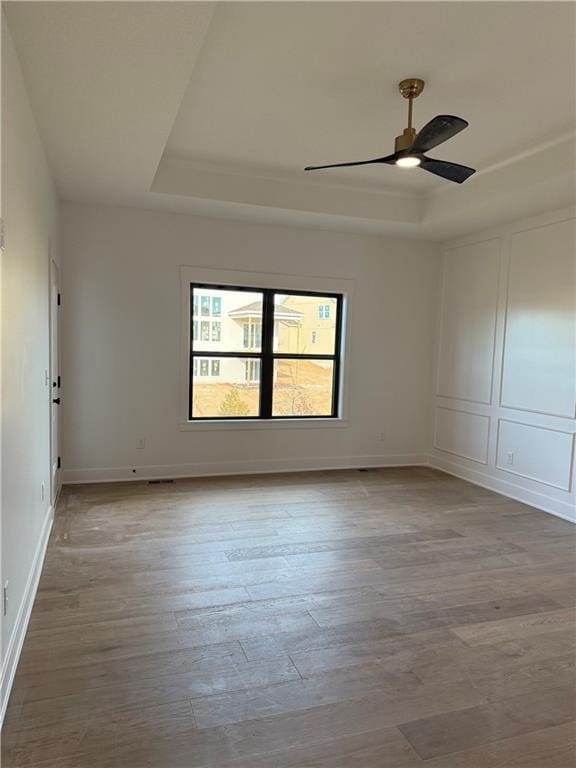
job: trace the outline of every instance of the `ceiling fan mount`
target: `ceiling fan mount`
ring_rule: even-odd
[[[462,165],[434,159],[426,156],[426,152],[451,138],[468,126],[468,121],[452,115],[439,115],[429,121],[418,133],[412,124],[413,108],[413,100],[421,94],[425,86],[424,80],[417,78],[405,78],[398,85],[401,95],[408,100],[408,125],[395,140],[395,152],[391,155],[363,161],[316,166],[306,166],[305,171],[373,164],[381,164],[396,165],[402,168],[413,168],[418,167],[440,177],[460,184],[475,173],[475,169]]]
[[[422,92],[425,86],[425,81],[419,78],[406,78],[401,81],[398,86],[400,92],[404,98],[409,99],[417,98]]]

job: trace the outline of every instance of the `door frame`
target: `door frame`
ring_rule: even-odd
[[[60,360],[60,286],[60,270],[54,259],[50,256],[49,305],[49,396],[50,454],[50,501],[53,507],[55,506],[61,486],[61,469],[59,464],[61,437],[61,418],[60,405],[54,404],[53,399],[61,397]],[[56,440],[54,440],[54,421],[56,421]]]

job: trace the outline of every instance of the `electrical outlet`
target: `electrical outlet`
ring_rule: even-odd
[[[140,450],[145,448],[145,439],[143,438],[141,438],[136,441],[136,449],[138,449]]]
[[[510,451],[507,453],[506,463],[509,465],[513,465],[514,463],[514,452]]]
[[[41,486],[41,500],[44,501],[45,499],[45,485],[42,481]]]
[[[8,607],[8,591],[9,581],[5,581],[3,588],[3,597],[2,601],[3,605],[3,615],[5,616],[7,615]]]

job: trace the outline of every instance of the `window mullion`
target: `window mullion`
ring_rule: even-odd
[[[272,414],[273,370],[273,347],[274,325],[274,292],[271,290],[264,290],[263,295],[262,328],[262,335],[261,344],[262,352],[261,377],[260,408],[260,418],[271,418]]]

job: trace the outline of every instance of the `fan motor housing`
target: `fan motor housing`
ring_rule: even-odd
[[[416,136],[416,130],[413,128],[406,128],[401,135],[395,138],[395,151],[397,152],[408,149],[414,143]]]

